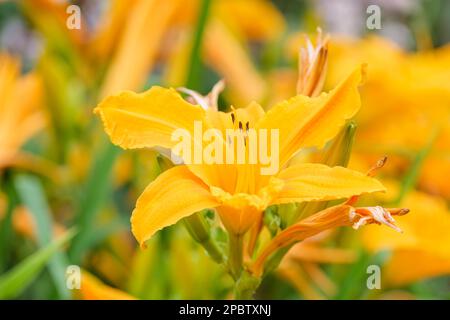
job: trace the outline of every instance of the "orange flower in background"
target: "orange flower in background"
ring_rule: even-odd
[[[386,286],[390,287],[403,286],[424,279],[437,276],[450,274],[450,235],[448,231],[450,227],[450,212],[446,204],[442,199],[428,195],[422,192],[414,191],[407,195],[402,205],[406,206],[414,212],[410,217],[399,222],[399,226],[405,232],[400,236],[394,233],[389,233],[380,228],[366,228],[362,234],[363,243],[370,251],[375,252],[382,250],[388,250],[392,252],[392,256],[387,261],[384,271],[384,281]]]
[[[37,74],[32,73],[22,76],[20,74],[20,64],[18,60],[6,54],[0,54],[0,169],[4,168],[11,165],[16,165],[30,167],[35,167],[33,157],[29,154],[20,151],[20,147],[30,138],[42,129],[46,122],[44,111],[41,109],[42,99],[42,85]]]
[[[332,86],[347,68],[363,61],[369,64],[369,74],[361,95],[365,107],[358,117],[359,131],[355,150],[358,155],[364,157],[366,164],[371,162],[376,154],[383,153],[388,154],[397,165],[391,166],[397,176],[405,171],[420,151],[425,149],[431,143],[432,147],[421,168],[419,183],[419,187],[432,194],[450,197],[450,185],[446,177],[450,174],[450,76],[448,71],[450,67],[450,47],[446,46],[428,51],[413,53],[405,52],[387,40],[375,36],[360,40],[336,39],[330,43],[330,69],[328,83]]]
[[[77,297],[84,300],[135,300],[136,298],[121,290],[114,288],[103,283],[98,279],[92,275],[85,271],[83,271],[81,275],[81,281],[80,290],[75,291]]]

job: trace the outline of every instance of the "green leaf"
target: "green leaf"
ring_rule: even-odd
[[[0,272],[6,270],[9,260],[11,248],[10,244],[14,242],[14,234],[12,231],[12,217],[13,211],[17,203],[15,191],[9,178],[5,182],[5,186],[8,202],[8,203],[4,217],[0,221]]]
[[[51,242],[53,233],[53,225],[52,216],[46,200],[45,194],[41,184],[38,178],[28,175],[19,175],[14,178],[14,182],[18,195],[21,200],[32,214],[36,223],[37,231],[37,240],[40,247],[44,247]],[[69,263],[67,256],[61,252],[57,252],[49,261],[49,270],[57,291],[59,299],[70,299],[70,293],[65,284],[65,270]]]
[[[71,247],[69,253],[71,260],[76,263],[80,261],[89,245],[92,232],[96,232],[92,227],[95,223],[95,218],[102,208],[110,190],[111,173],[115,161],[120,151],[120,149],[106,141],[104,147],[96,156],[92,165],[87,183],[83,191],[83,196],[80,200],[80,204],[77,211],[75,224],[80,228],[80,231],[74,239]]]
[[[186,87],[195,90],[199,90],[200,84],[200,80],[202,76],[201,51],[203,37],[207,21],[208,20],[209,10],[211,6],[212,0],[202,0],[200,5],[200,9],[196,26],[194,32],[194,36],[191,53],[190,54],[190,59],[189,63],[190,69],[188,72],[188,78],[186,83]]]
[[[403,180],[399,194],[397,198],[392,205],[396,206],[400,205],[400,204],[408,192],[412,190],[416,185],[419,178],[422,167],[424,162],[426,158],[429,154],[432,148],[437,137],[439,131],[435,130],[431,135],[427,143],[417,154],[413,161],[411,166],[409,170],[406,174]]]
[[[75,230],[71,229],[59,238],[25,259],[11,270],[1,276],[0,277],[0,299],[12,299],[20,295],[26,288],[38,275],[48,261],[54,254],[59,249],[75,235]]]

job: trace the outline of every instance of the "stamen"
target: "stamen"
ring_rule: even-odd
[[[387,160],[387,156],[383,156],[382,158],[377,161],[375,165],[371,167],[367,173],[367,176],[372,177],[374,177],[382,167],[386,164]],[[353,196],[346,201],[345,204],[349,205],[353,205],[358,201],[360,196],[358,195],[354,195],[356,196]]]
[[[246,132],[250,131],[249,130],[249,123],[247,120],[246,124],[245,128],[246,126]]]
[[[375,176],[380,169],[384,166],[387,161],[387,156],[384,156],[380,159],[379,159],[373,167],[371,167],[367,173],[368,176],[373,177]]]
[[[410,212],[411,211],[407,208],[386,208],[386,209],[390,214],[400,216],[404,215]]]
[[[243,130],[243,126],[241,121],[239,121],[239,130],[243,131],[241,130]]]
[[[234,125],[235,121],[235,116],[234,111],[232,114],[231,112],[231,117],[233,125]]]

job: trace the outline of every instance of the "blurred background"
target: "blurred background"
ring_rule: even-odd
[[[311,1],[289,0],[130,0],[93,0],[87,1],[24,0],[20,1],[0,1],[0,299],[225,299],[231,297],[232,281],[190,237],[182,223],[166,228],[153,237],[146,250],[141,250],[131,233],[129,219],[137,198],[148,183],[172,165],[155,150],[136,150],[124,152],[111,145],[93,109],[102,98],[122,90],[142,91],[155,84],[175,87],[184,86],[206,94],[219,79],[226,79],[226,88],[219,101],[222,111],[231,105],[240,108],[255,99],[267,109],[277,103],[296,94],[298,52],[306,34],[314,38],[318,27],[331,35],[326,91],[332,88],[360,63],[368,63],[368,76],[361,90],[362,108],[356,119],[357,131],[349,166],[364,172],[381,156],[388,155],[389,161],[378,177],[388,188],[388,193],[367,198],[364,202],[408,207],[412,212],[399,222],[403,235],[371,225],[358,233],[350,228],[335,230],[295,246],[282,262],[278,270],[265,279],[257,293],[257,298],[274,299],[450,299],[450,44],[450,2],[442,0],[323,0]],[[381,267],[381,289],[370,290],[366,284],[368,265]],[[81,289],[71,279],[79,270],[83,275]]]

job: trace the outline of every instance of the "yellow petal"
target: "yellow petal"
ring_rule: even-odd
[[[273,107],[261,120],[257,125],[258,128],[275,129],[279,129],[280,145],[280,168],[301,148],[308,147],[315,147],[322,148],[324,144],[335,136],[348,119],[352,118],[358,110],[360,106],[360,99],[358,87],[362,79],[364,69],[362,65],[354,71],[330,93],[313,98],[300,95],[296,96]]]
[[[218,112],[214,110],[207,110],[206,117],[211,126],[220,130],[224,133],[226,128],[237,128],[238,125],[237,122],[240,121],[243,123],[249,122],[252,127],[255,124],[264,116],[265,112],[263,108],[257,102],[252,102],[244,108],[238,108],[231,112]],[[232,115],[234,113],[235,123],[233,123],[232,119]]]
[[[83,300],[135,300],[135,298],[127,293],[115,288],[109,286],[103,283],[92,275],[85,271],[83,271],[81,277],[81,286],[79,292],[77,292]]]
[[[370,192],[384,191],[385,189],[381,183],[377,180],[359,172],[342,167],[331,167],[321,164],[306,163],[292,166],[279,173],[278,178],[284,181],[284,186],[273,202],[276,203],[285,203],[309,201],[339,199]]]
[[[181,219],[203,209],[216,207],[219,204],[211,194],[207,185],[205,184],[185,166],[178,166],[170,169],[163,173],[147,187],[137,201],[131,220],[133,234],[141,245],[144,246],[145,241],[149,239],[154,233],[163,228],[174,224]]]
[[[267,206],[267,201],[257,195],[243,193],[231,194],[217,187],[211,187],[211,192],[221,205],[217,209],[222,222],[227,230],[237,235],[245,234],[261,216],[262,212]]]
[[[203,121],[204,115],[204,111],[198,106],[191,105],[187,102],[173,89],[167,89],[155,86],[147,91],[139,94],[128,91],[124,91],[117,95],[111,96],[102,101],[97,107],[94,112],[100,115],[107,133],[110,137],[113,143],[125,148],[138,148],[159,146],[167,148],[173,147],[177,142],[171,140],[172,133],[177,129],[186,129],[194,137],[193,130],[195,121]]]

